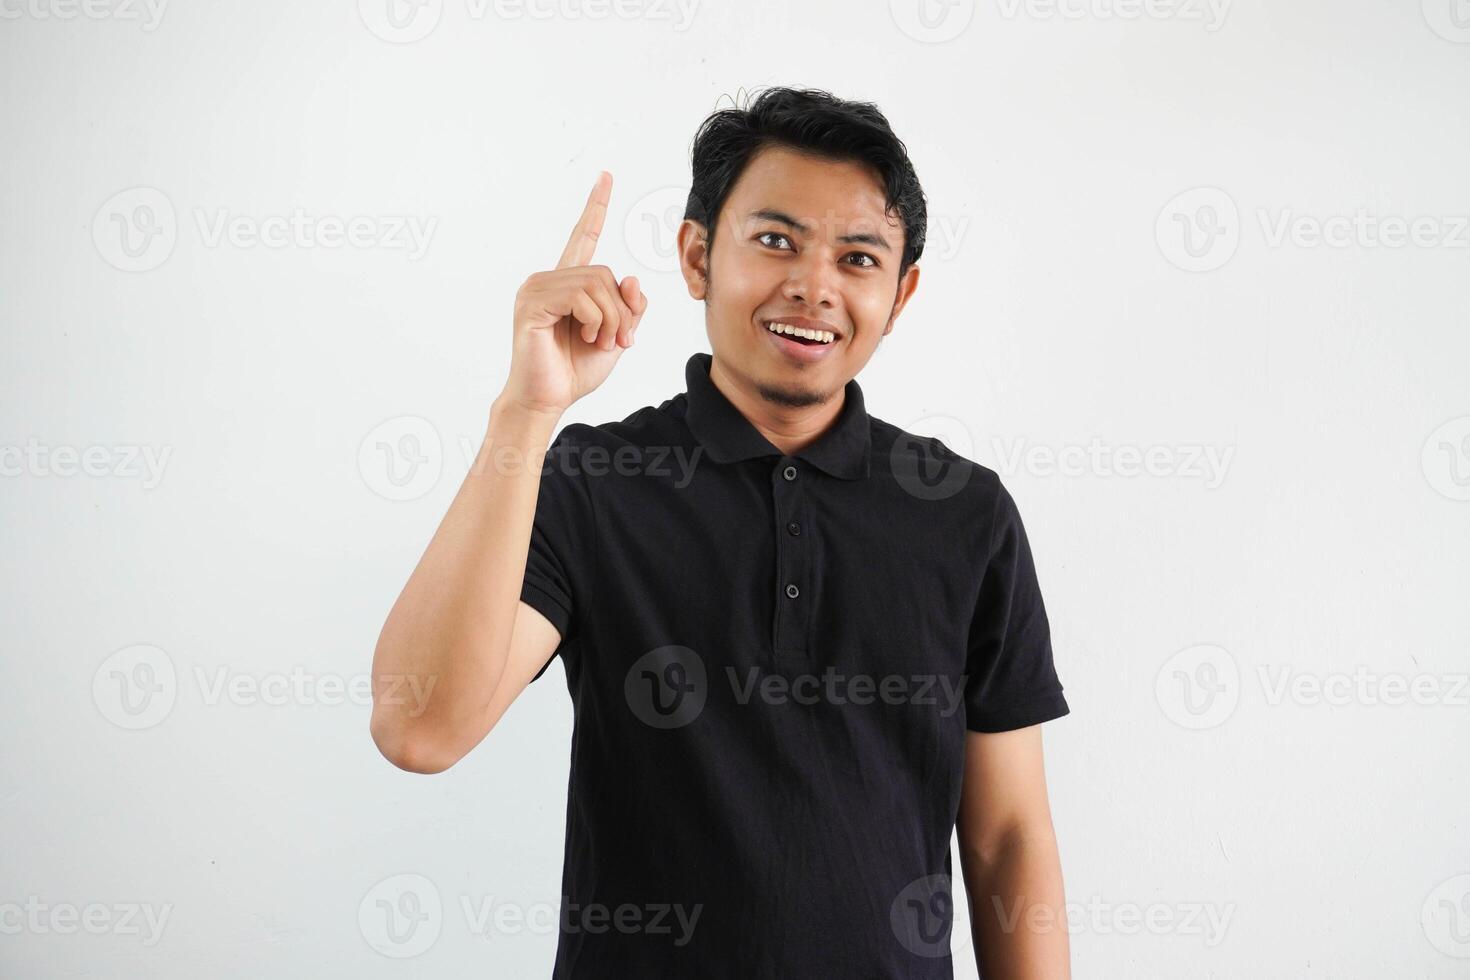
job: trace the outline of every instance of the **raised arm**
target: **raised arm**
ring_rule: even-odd
[[[473,466],[387,618],[374,652],[371,736],[382,754],[398,768],[428,774],[446,770],[478,744],[555,650],[560,638],[553,624],[519,598],[530,546],[543,460],[565,409],[601,384],[632,339],[648,303],[633,275],[617,281],[608,267],[589,265],[602,229],[611,192],[611,175],[600,176],[554,270],[533,274],[518,290],[514,311],[511,367],[505,388],[493,402],[484,440]]]

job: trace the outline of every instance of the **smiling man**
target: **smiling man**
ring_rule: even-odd
[[[1065,980],[1069,974],[1062,877],[1045,784],[1040,723],[1067,714],[1030,547],[1014,501],[991,470],[867,413],[857,377],[917,289],[926,218],[924,197],[902,144],[877,108],[818,91],[777,88],[706,119],[694,142],[692,187],[677,246],[689,295],[702,302],[711,351],[687,358],[683,391],[614,423],[558,425],[567,407],[602,383],[634,338],[648,303],[636,280],[591,263],[612,187],[601,174],[556,268],[530,276],[516,295],[510,376],[493,405],[482,451],[384,626],[375,655],[372,736],[385,757],[410,772],[441,772],[469,752],[559,654],[575,711],[556,978],[950,978],[954,895],[949,843],[957,827],[976,958],[988,980]],[[392,697],[402,676],[436,679],[427,705]]]

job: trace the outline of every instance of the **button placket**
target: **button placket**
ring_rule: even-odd
[[[779,662],[784,654],[805,657],[811,601],[803,591],[809,580],[809,546],[802,534],[804,527],[805,482],[810,471],[794,459],[781,458],[774,469],[772,480],[776,540],[776,578],[777,592],[772,633],[773,652]]]

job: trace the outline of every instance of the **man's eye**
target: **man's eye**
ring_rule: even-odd
[[[846,259],[858,259],[863,261],[852,263],[861,268],[879,268],[879,262],[875,257],[867,253],[851,253]],[[757,234],[757,241],[765,242],[769,239],[777,239],[790,245],[790,238],[782,233],[771,231]]]

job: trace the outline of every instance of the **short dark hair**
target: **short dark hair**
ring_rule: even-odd
[[[885,212],[896,213],[904,228],[904,246],[899,267],[899,277],[923,254],[928,214],[924,196],[904,143],[896,136],[882,112],[873,103],[843,100],[822,89],[775,87],[764,89],[748,106],[720,109],[703,120],[692,145],[692,183],[684,217],[704,224],[712,248],[715,225],[728,194],[756,152],[775,145],[833,160],[853,161],[867,164],[877,172],[885,193]]]

